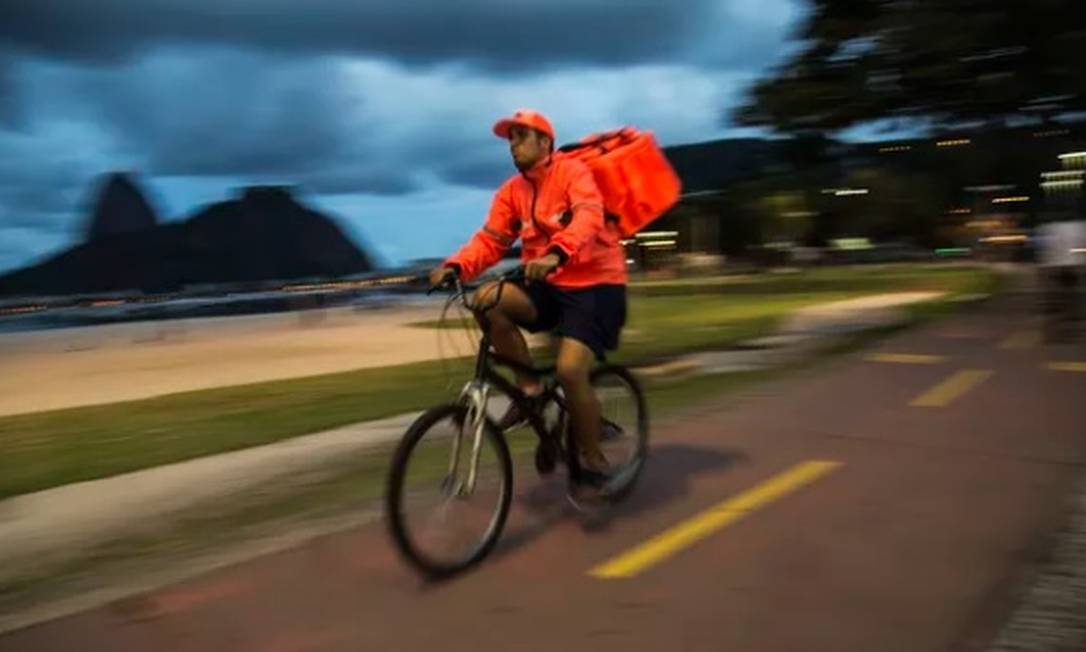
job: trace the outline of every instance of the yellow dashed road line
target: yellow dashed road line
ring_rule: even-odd
[[[909,405],[917,407],[944,407],[984,381],[992,375],[992,370],[963,370],[955,373],[912,401]]]
[[[911,364],[937,364],[945,361],[944,356],[917,354],[889,353],[879,353],[877,354],[872,354],[866,357],[867,361],[877,362]]]
[[[614,579],[631,577],[656,564],[750,514],[757,509],[809,484],[838,468],[842,463],[830,461],[809,461],[800,464],[661,533],[628,551],[589,570],[588,574],[599,579]]]

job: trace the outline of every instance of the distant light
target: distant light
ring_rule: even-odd
[[[1008,235],[992,236],[980,239],[981,242],[996,244],[1003,244],[1023,242],[1027,241],[1027,236],[1019,234],[1014,235]]]
[[[680,194],[680,199],[693,198],[707,196],[715,196],[727,194],[727,191],[723,189],[710,189],[712,190],[694,191]]]
[[[1086,151],[1079,151],[1077,152],[1072,152],[1061,154],[1057,157],[1062,160],[1065,159],[1082,158],[1086,157]]]
[[[1036,132],[1032,133],[1034,137],[1047,137],[1061,135],[1066,135],[1070,133],[1070,131],[1066,129],[1060,129],[1058,130],[1052,130]]]
[[[990,59],[1018,55],[1027,52],[1028,48],[1021,46],[1012,46],[1014,47],[1000,48],[974,55],[958,58],[962,62],[971,62],[982,61]]]
[[[971,214],[973,209],[967,208],[958,208],[954,209],[947,210],[949,214]]]
[[[1042,172],[1041,176],[1047,179],[1058,179],[1070,177],[1081,177],[1086,174],[1086,170],[1064,170],[1062,171]]]
[[[831,244],[836,248],[842,250],[863,250],[872,248],[869,238],[840,238],[831,240]]]
[[[635,259],[630,258],[626,259],[626,261],[627,264],[633,264],[637,261],[633,260]]]
[[[936,143],[937,147],[950,147],[966,145],[971,144],[971,139],[965,138],[963,139],[956,139],[939,141]]]
[[[678,231],[646,231],[636,234],[635,237],[639,239],[648,238],[655,238],[659,237],[670,238],[678,237]]]
[[[27,305],[23,306],[17,306],[8,308],[0,309],[0,315],[11,315],[38,312],[46,309],[46,306],[42,305]]]
[[[995,198],[992,200],[992,204],[1013,203],[1028,202],[1031,198],[1028,196],[1012,196],[1010,197],[1001,197]]]
[[[991,185],[969,186],[963,189],[970,192],[993,192],[1009,190],[1013,189],[1016,186],[1007,184],[1003,184],[1001,185]]]
[[[1071,180],[1047,181],[1040,184],[1042,188],[1047,189],[1076,188],[1083,185],[1083,179],[1073,179]]]
[[[905,145],[900,145],[896,146],[891,146],[883,147],[879,148],[878,152],[894,152],[907,151],[911,150],[911,146]]]
[[[676,240],[659,240],[657,241],[653,241],[641,243],[641,247],[647,247],[651,248],[658,247],[668,247],[676,245]]]
[[[834,192],[835,196],[865,195],[869,193],[869,189],[841,189]]]
[[[1086,254],[1086,248],[1072,248],[1069,253],[1078,254]]]

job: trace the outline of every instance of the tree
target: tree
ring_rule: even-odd
[[[916,124],[933,127],[1000,126],[1032,121],[1040,123],[1086,110],[1086,13],[1076,0],[812,0],[812,11],[797,34],[801,47],[779,69],[750,89],[747,103],[733,113],[738,123],[749,126],[764,126],[795,135],[830,133],[859,124],[889,120],[891,125]]]
[[[831,194],[822,196],[822,210],[832,216],[831,222],[825,226],[828,237],[866,237],[877,242],[902,241],[924,245],[934,244],[938,219],[944,211],[946,190],[942,177],[936,174],[908,174],[885,167],[868,167],[855,170],[847,178],[848,187],[865,189],[866,194],[838,196]]]

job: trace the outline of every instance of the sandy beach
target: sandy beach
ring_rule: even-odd
[[[392,365],[473,353],[472,341],[464,331],[411,327],[408,323],[438,319],[442,304],[437,300],[379,309],[344,308],[247,316],[140,322],[28,332],[0,334],[0,416],[150,397],[184,391]]]

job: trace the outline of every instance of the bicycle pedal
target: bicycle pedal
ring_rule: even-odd
[[[567,500],[576,511],[584,515],[595,515],[610,504],[610,499],[599,491],[572,484],[565,493]]]

